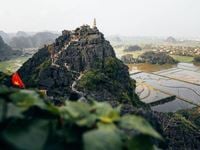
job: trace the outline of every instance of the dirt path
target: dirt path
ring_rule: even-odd
[[[71,87],[73,92],[74,92],[80,95],[81,97],[80,96],[79,100],[86,100],[85,95],[83,92],[79,91],[75,88],[77,84],[78,81],[82,78],[83,74],[79,74],[81,75],[77,78],[78,79],[73,82]]]

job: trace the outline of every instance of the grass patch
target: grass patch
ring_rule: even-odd
[[[0,64],[0,71],[8,74],[11,74],[19,69],[21,66],[29,57],[18,57],[10,60],[5,61],[1,61]]]
[[[180,62],[189,63],[191,63],[193,61],[193,57],[189,56],[185,56],[173,55],[169,55],[172,57],[176,60]]]

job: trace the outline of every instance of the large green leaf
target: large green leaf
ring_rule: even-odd
[[[0,89],[0,96],[6,95],[12,92],[11,91],[9,88],[8,88],[4,86],[1,86]]]
[[[148,122],[144,119],[140,117],[132,115],[125,115],[127,116],[123,116],[120,121],[120,127],[124,128],[125,129],[134,130],[138,131],[143,134],[145,134],[159,139],[163,139],[162,138],[159,133],[156,132]]]
[[[15,105],[11,104],[13,103],[7,102],[5,101],[0,98],[0,121],[4,121],[3,120],[8,118],[13,117],[23,118],[22,112],[20,108],[19,108]]]
[[[112,108],[110,104],[109,106],[109,104],[104,102],[102,103],[92,102],[94,103],[92,108],[94,109],[96,114],[98,115],[96,116],[107,116],[112,110],[113,112],[113,108]]]
[[[7,118],[14,117],[23,118],[22,110],[18,107],[17,106],[12,104],[13,103],[7,103],[7,108],[8,106],[7,113],[7,117],[6,115]]]
[[[39,150],[43,149],[43,147],[47,139],[48,133],[48,122],[43,120],[31,121],[30,122],[26,120],[18,120],[10,124],[9,125],[7,129],[2,132],[3,136],[4,140],[5,140],[13,146],[17,148],[17,149],[28,150]]]
[[[101,128],[99,129],[93,130],[85,133],[83,137],[84,143],[84,150],[121,150],[122,148],[122,143],[120,135],[118,132],[118,130],[111,128]]]
[[[62,115],[64,119],[73,121],[74,122],[78,125],[81,126],[92,126],[96,120],[96,116],[90,112],[92,111],[91,110],[90,105],[86,104],[87,103],[77,102],[68,102],[67,105],[60,108],[61,115]]]
[[[45,105],[42,99],[41,100],[39,96],[36,92],[32,91],[24,90],[22,90],[16,93],[11,94],[10,97],[10,98],[15,105],[19,107],[20,107],[25,110],[33,106],[38,106],[42,108],[45,106]]]

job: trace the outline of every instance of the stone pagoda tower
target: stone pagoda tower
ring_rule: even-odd
[[[96,28],[96,18],[94,18],[93,23],[93,28]]]

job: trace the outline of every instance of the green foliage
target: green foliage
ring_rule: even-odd
[[[4,81],[8,76],[6,73],[0,72],[0,83]]]
[[[105,61],[104,69],[103,72],[109,77],[113,79],[120,79],[121,74],[120,74],[123,69],[124,71],[124,67],[125,67],[123,63],[119,60],[115,58],[109,57],[111,58],[107,58]]]
[[[178,112],[177,113],[183,116],[183,117],[189,121],[193,124],[193,128],[195,126],[198,128],[200,128],[200,121],[199,110],[200,110],[197,106],[197,108],[195,108],[187,110],[181,110]]]
[[[84,134],[83,139],[85,144],[84,145],[84,149],[89,150],[121,150],[123,145],[120,135],[117,130],[113,127],[109,127],[111,128],[102,128],[93,130],[88,132]]]
[[[135,130],[148,135],[152,136],[156,138],[161,138],[159,134],[155,132],[154,131],[153,129],[147,121],[140,117],[136,116],[126,115],[127,116],[123,116],[120,123],[120,127],[128,129],[130,129],[134,128]]]
[[[115,58],[111,57],[107,57],[109,58],[106,58],[102,69],[92,69],[84,73],[84,74],[77,84],[78,88],[84,90],[89,91],[89,93],[95,92],[99,93],[100,92],[105,92],[105,91],[110,94],[114,97],[116,97],[116,99],[115,100],[126,102],[128,101],[133,103],[136,107],[140,105],[139,100],[137,96],[134,96],[134,90],[136,86],[136,83],[130,79],[129,75],[128,70],[124,64],[119,60]]]
[[[92,150],[121,150],[142,149],[149,150],[153,149],[153,145],[152,139],[156,139],[159,140],[163,138],[143,119],[134,115],[120,116],[120,109],[118,108],[113,109],[109,104],[93,102],[92,104],[88,104],[79,102],[71,102],[67,101],[63,106],[58,107],[53,105],[46,100],[43,99],[37,92],[24,90],[10,89],[1,86],[0,91],[0,138],[1,148],[6,149],[24,149],[22,150],[31,149],[35,150],[46,149],[72,149],[79,150],[77,149]]]
[[[177,61],[179,62],[190,63],[193,61],[193,57],[191,56],[187,56],[173,55],[169,55],[172,57]]]
[[[96,90],[98,89],[100,84],[105,84],[108,80],[108,79],[104,74],[97,70],[91,70],[87,72],[86,72],[82,78],[81,79],[79,83],[79,87],[82,88],[86,88],[88,90]]]

